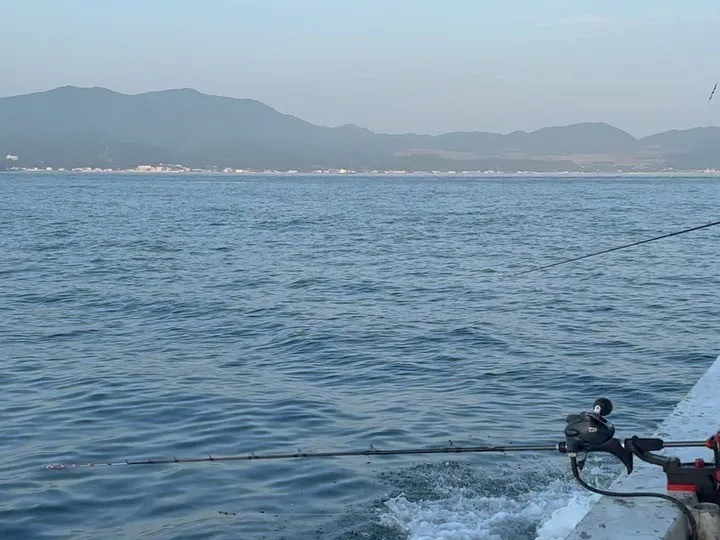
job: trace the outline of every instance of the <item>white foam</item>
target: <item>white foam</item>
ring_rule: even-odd
[[[584,492],[582,493],[574,493],[570,500],[563,506],[553,511],[548,519],[538,528],[535,540],[564,540],[588,512],[593,504],[600,496]]]
[[[500,540],[525,538],[539,540],[563,540],[587,512],[595,497],[564,480],[558,479],[541,488],[529,491],[517,497],[499,496],[476,496],[464,489],[456,489],[447,497],[437,500],[412,502],[402,495],[386,501],[387,512],[380,518],[383,525],[400,528],[412,540]]]

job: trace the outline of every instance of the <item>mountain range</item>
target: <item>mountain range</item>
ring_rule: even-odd
[[[315,125],[251,99],[237,99],[204,94],[192,89],[156,91],[133,95],[122,94],[103,88],[82,88],[67,86],[44,92],[0,98],[0,154],[18,156],[6,165],[25,166],[129,168],[146,164],[179,164],[194,168],[225,168],[297,170],[340,168],[359,170],[461,170],[532,171],[689,170],[720,168],[720,127],[709,127],[667,131],[639,139],[607,123],[583,123],[502,134],[482,132],[454,132],[436,136],[415,134],[379,134],[355,125],[328,127]]]

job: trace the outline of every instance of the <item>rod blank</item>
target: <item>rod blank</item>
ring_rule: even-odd
[[[495,446],[475,446],[469,447],[451,446],[445,447],[386,450],[372,449],[353,451],[321,452],[306,452],[263,454],[249,454],[241,455],[192,457],[186,458],[151,458],[110,462],[100,462],[77,464],[54,464],[46,466],[47,469],[90,468],[116,466],[170,464],[179,463],[225,462],[282,459],[309,458],[321,458],[359,456],[374,456],[459,453],[486,453],[495,452],[499,453],[514,452],[544,452],[551,451],[564,452],[564,442],[551,445],[517,445]]]

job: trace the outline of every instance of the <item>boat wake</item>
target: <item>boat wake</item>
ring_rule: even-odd
[[[563,540],[584,516],[597,496],[586,491],[576,484],[564,468],[544,462],[529,470],[521,470],[514,479],[499,475],[495,477],[480,473],[466,465],[446,463],[444,469],[435,465],[435,470],[413,472],[423,485],[420,490],[427,491],[424,497],[403,492],[384,501],[385,508],[380,510],[380,522],[384,526],[395,530],[399,537],[414,540]],[[585,475],[599,484],[609,483],[615,474],[603,466],[585,471]]]

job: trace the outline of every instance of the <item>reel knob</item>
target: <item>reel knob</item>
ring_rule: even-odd
[[[612,412],[613,408],[612,402],[606,398],[599,398],[594,402],[593,407],[593,412],[602,416],[608,416]]]

